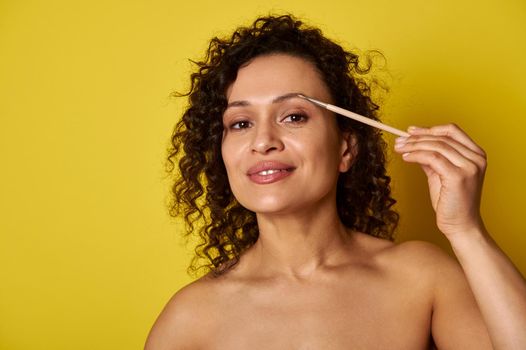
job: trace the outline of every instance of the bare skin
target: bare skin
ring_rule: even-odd
[[[303,277],[293,277],[276,274],[267,275],[251,270],[248,253],[238,267],[218,279],[206,277],[182,289],[167,306],[159,321],[167,330],[166,346],[150,347],[157,349],[429,349],[431,345],[431,324],[435,323],[435,339],[440,349],[485,349],[490,347],[486,331],[473,298],[458,266],[436,248],[424,242],[413,242],[397,245],[356,232],[348,242],[349,255],[341,257],[341,261],[320,268],[313,274]],[[446,277],[455,286],[448,291],[438,288],[437,280]],[[178,318],[172,318],[177,312]]]
[[[261,56],[239,70],[237,79],[227,91],[228,102],[237,102],[225,112],[222,154],[233,192],[240,203],[257,214],[260,235],[257,242],[243,254],[238,265],[218,279],[206,276],[179,290],[166,306],[153,327],[146,344],[146,350],[182,349],[429,349],[435,343],[439,349],[504,349],[520,348],[522,340],[517,337],[525,322],[521,309],[526,309],[524,280],[490,239],[482,224],[478,209],[485,161],[481,151],[470,143],[466,135],[451,126],[412,130],[409,138],[398,140],[396,149],[406,161],[420,164],[428,176],[433,207],[437,213],[437,224],[450,241],[461,265],[430,244],[419,242],[408,242],[399,245],[346,229],[339,220],[336,208],[336,182],[338,175],[351,167],[357,150],[352,136],[339,133],[335,122],[328,113],[301,99],[275,99],[292,92],[299,92],[327,102],[332,102],[328,91],[314,67],[302,59],[285,55]],[[249,169],[263,160],[279,161],[293,166],[291,175],[271,183],[255,183],[249,174]],[[513,300],[513,308],[502,306],[501,300]],[[307,119],[296,117],[300,112],[308,115]],[[491,271],[491,278],[485,277],[485,271]],[[485,266],[480,272],[475,266]]]

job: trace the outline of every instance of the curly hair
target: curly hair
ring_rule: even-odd
[[[177,217],[183,214],[186,225],[185,237],[197,235],[199,241],[195,248],[195,254],[186,272],[192,274],[203,268],[217,277],[232,268],[239,260],[242,253],[256,242],[259,236],[256,214],[243,207],[232,194],[221,152],[223,128],[222,116],[227,105],[226,90],[235,80],[239,68],[258,56],[280,53],[302,58],[312,63],[319,71],[337,105],[376,120],[379,107],[371,99],[371,86],[365,75],[371,70],[372,62],[368,55],[364,66],[358,54],[344,50],[341,46],[324,37],[320,29],[308,26],[291,15],[258,17],[251,26],[238,28],[228,39],[214,37],[210,42],[205,58],[200,62],[190,61],[199,67],[191,76],[191,84],[188,93],[173,93],[175,97],[189,96],[189,105],[173,132],[167,158],[167,171],[174,176],[169,210],[172,216]],[[350,170],[339,175],[337,186],[337,206],[339,218],[346,227],[374,236],[391,240],[399,218],[398,214],[390,208],[397,202],[391,197],[390,177],[386,175],[385,160],[386,145],[378,130],[342,117],[337,118],[340,131],[349,131],[356,137],[358,153]],[[201,259],[205,260],[204,264],[198,264]]]

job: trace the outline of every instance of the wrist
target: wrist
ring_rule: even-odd
[[[445,236],[452,245],[457,244],[462,244],[465,240],[477,239],[483,236],[489,235],[486,229],[483,221],[481,217],[477,215],[477,217],[470,218],[463,220],[456,221],[452,220],[449,222],[443,222],[446,220],[437,220],[437,225],[439,229]]]
[[[481,227],[473,228],[465,231],[459,234],[453,235],[448,239],[450,243],[453,251],[460,261],[464,255],[469,254],[489,246],[493,244],[493,241],[488,231],[483,226]]]

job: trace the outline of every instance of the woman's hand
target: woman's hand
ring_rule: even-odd
[[[396,140],[395,151],[402,154],[405,161],[419,163],[427,176],[432,205],[436,213],[436,219],[438,227],[446,236],[449,240],[475,230],[481,231],[484,227],[480,213],[480,201],[486,164],[486,153],[477,145],[457,126],[452,124],[425,128],[410,127],[408,130],[410,137],[401,137]]]
[[[486,156],[484,151],[478,146],[455,124],[428,128],[408,128],[410,136],[397,139],[395,150],[403,155],[404,160],[420,164],[427,175],[432,204],[435,211],[438,227],[448,238],[467,279],[487,328],[494,349],[526,349],[526,281],[521,274],[484,228],[479,209],[483,181],[486,165]]]

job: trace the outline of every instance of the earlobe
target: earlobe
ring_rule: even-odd
[[[339,170],[341,172],[347,172],[350,168],[354,162],[357,156],[358,152],[358,147],[357,140],[355,136],[349,132],[344,132],[342,139],[341,154],[341,158]]]

